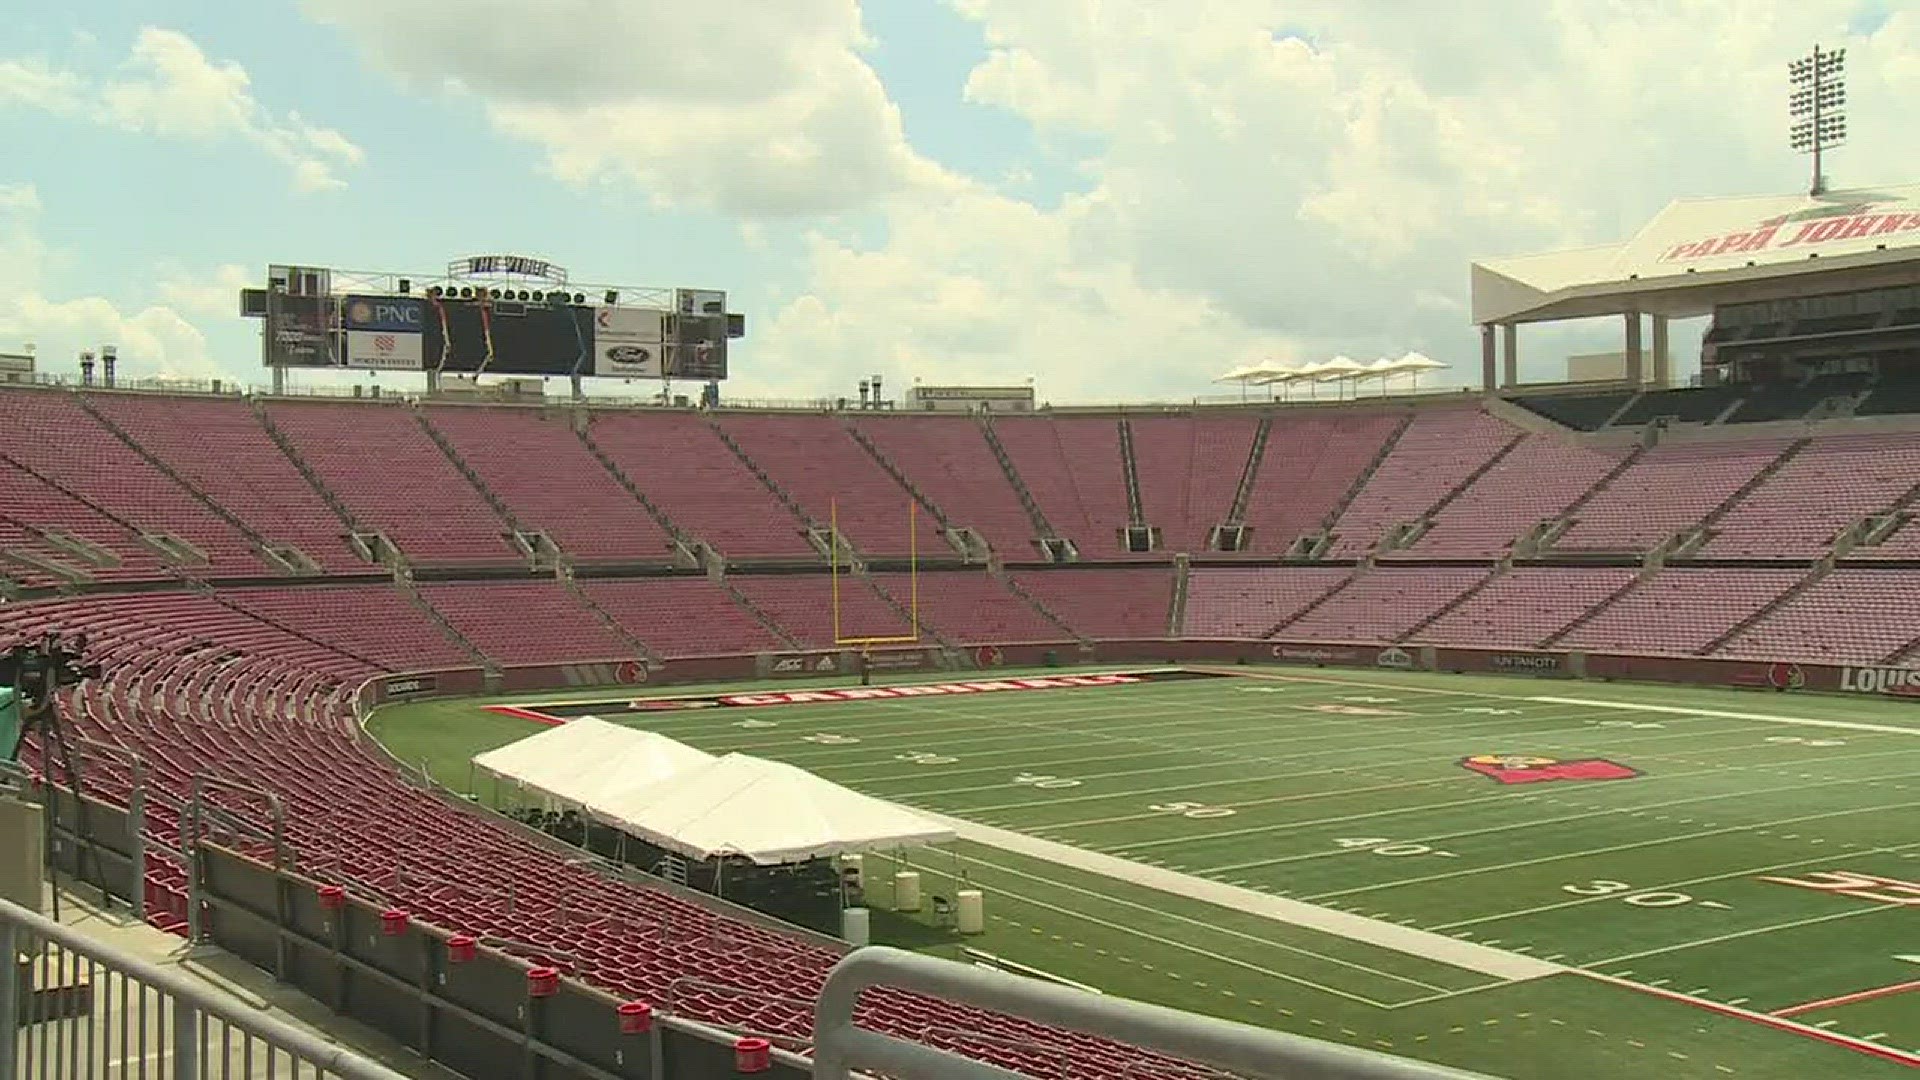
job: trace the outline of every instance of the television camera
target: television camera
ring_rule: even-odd
[[[103,676],[102,664],[85,660],[89,640],[82,634],[67,639],[49,631],[37,640],[17,643],[0,655],[0,754],[9,762],[17,761],[26,730],[35,725],[48,723],[55,714],[52,707],[57,692]]]

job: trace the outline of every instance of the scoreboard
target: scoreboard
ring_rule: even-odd
[[[744,335],[744,318],[727,313],[724,291],[687,288],[661,289],[569,284],[564,270],[546,261],[520,256],[476,256],[450,263],[447,275],[362,274],[301,266],[270,266],[266,288],[242,290],[241,314],[264,319],[264,363],[272,368],[331,368],[473,374],[720,380],[728,376],[728,342]]]

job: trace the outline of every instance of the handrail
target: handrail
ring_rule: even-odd
[[[224,999],[215,992],[179,974],[110,947],[11,902],[0,899],[0,956],[18,956],[25,937],[54,944],[65,952],[85,958],[154,989],[167,999],[174,1022],[176,1060],[198,1056],[201,1023],[210,1017],[313,1066],[321,1073],[349,1080],[404,1080],[401,1074],[281,1021]],[[10,1076],[16,1061],[16,1015],[13,1010],[19,1007],[17,971],[10,962],[0,974],[0,1033],[0,1071]],[[196,1041],[190,1047],[179,1044],[178,1038],[186,1032]]]
[[[884,986],[914,991],[1096,1035],[1261,1080],[1486,1080],[1473,1074],[1156,1006],[1098,995],[884,947],[870,947],[848,954],[829,974],[818,1001],[815,1018],[815,1080],[850,1080],[857,1068],[908,1078],[937,1077],[941,1080],[1012,1080],[1021,1074],[922,1044],[906,1041],[856,1026],[852,1015],[863,990]]]

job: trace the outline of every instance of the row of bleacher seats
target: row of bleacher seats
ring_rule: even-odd
[[[177,539],[193,556],[174,567],[211,579],[279,574],[253,551],[261,540],[295,545],[334,573],[365,567],[346,542],[348,525],[386,533],[416,565],[509,564],[521,558],[510,530],[544,530],[574,562],[668,563],[673,534],[707,541],[731,557],[820,560],[805,531],[834,517],[861,550],[904,555],[912,497],[856,439],[857,430],[952,524],[972,524],[1006,560],[1032,561],[1035,525],[975,421],[951,417],[842,420],[827,416],[593,412],[580,439],[570,410],[273,402],[256,410],[240,400],[14,391],[0,393],[0,416],[14,420],[0,475],[9,510],[0,520],[9,577],[29,588],[57,581],[61,567],[98,581],[169,576],[156,535]],[[1712,518],[1708,557],[1817,556],[1854,520],[1904,504],[1904,464],[1920,450],[1920,435],[1826,436],[1800,447],[1785,439],[1665,442],[1648,451],[1580,445],[1519,429],[1475,408],[1423,410],[1411,416],[1363,409],[1276,416],[1245,504],[1254,555],[1277,556],[1297,537],[1327,529],[1333,557],[1361,557],[1395,527],[1424,522],[1400,555],[1434,558],[1496,558],[1532,527],[1562,518],[1557,550],[1643,551]],[[1107,418],[1000,418],[996,433],[1041,517],[1090,559],[1117,558],[1129,513],[1116,424]],[[1230,510],[1257,421],[1231,416],[1146,417],[1132,422],[1143,514],[1160,525],[1168,550],[1204,551],[1207,531]],[[1857,557],[1909,557],[1920,530],[1903,530]],[[926,520],[919,549],[938,555],[944,543]]]
[[[148,839],[177,847],[182,824],[177,813],[201,775],[213,774],[272,792],[284,809],[285,837],[303,872],[324,882],[365,885],[434,926],[522,942],[529,957],[566,958],[571,974],[625,999],[645,1000],[680,1016],[808,1041],[810,1007],[839,951],[675,893],[605,877],[556,850],[418,787],[360,735],[348,702],[351,686],[383,669],[247,614],[216,598],[176,593],[0,606],[0,637],[29,636],[47,628],[88,633],[111,674],[78,694],[68,722],[76,734],[118,744],[144,759],[148,783],[173,797],[148,801]],[[1189,1075],[1191,1069],[1122,1044],[902,991],[883,990],[862,997],[862,1023],[1032,1074],[1086,1080],[1123,1075]],[[173,861],[150,856],[144,873],[148,922],[176,933],[184,928],[188,898],[183,870]],[[96,798],[125,802],[133,780],[121,758],[86,759],[88,791]],[[258,807],[236,802],[228,811],[264,826]],[[243,853],[268,856],[259,845],[240,842]],[[223,663],[201,662],[208,649],[219,649]]]
[[[1906,612],[1920,571],[1899,567],[1672,566],[1648,573],[1625,567],[1533,566],[1414,566],[1383,563],[1370,567],[1199,567],[1191,573],[1180,636],[1193,638],[1578,648],[1597,651],[1698,655],[1798,585],[1802,590],[1712,650],[1713,655],[1786,660],[1873,662],[1903,657],[1920,637],[1920,612]],[[368,665],[398,670],[473,666],[478,656],[498,665],[616,661],[644,654],[666,659],[833,647],[859,638],[914,638],[909,575],[894,573],[841,580],[841,624],[835,628],[825,574],[739,575],[721,587],[700,576],[584,580],[579,595],[552,581],[435,583],[419,586],[419,602],[392,584],[367,582],[230,588],[214,594],[233,613]],[[1173,570],[1162,567],[1020,571],[1008,581],[978,570],[921,574],[917,599],[921,643],[961,646],[1166,638],[1172,628]],[[0,606],[1,611],[73,603],[57,600]],[[101,596],[103,606],[134,603],[134,597]],[[174,593],[154,593],[151,602],[165,607]]]
[[[22,587],[190,576],[218,580],[285,575],[258,547],[291,545],[331,574],[375,570],[349,543],[349,531],[384,533],[416,567],[510,566],[527,558],[513,533],[544,532],[573,564],[670,566],[676,539],[707,543],[734,562],[775,559],[816,566],[825,558],[807,532],[836,521],[857,550],[872,556],[951,555],[929,505],[950,525],[972,527],[1007,563],[1039,562],[1037,518],[1091,561],[1163,560],[1171,550],[1207,554],[1209,532],[1232,511],[1260,421],[1243,415],[1151,416],[1130,420],[1142,516],[1162,533],[1161,552],[1123,551],[1130,510],[1117,423],[1109,417],[1001,417],[992,428],[1012,470],[1002,467],[980,423],[962,417],[843,418],[803,414],[760,415],[300,402],[10,390],[0,393],[0,417],[10,431],[0,448],[0,573]],[[1920,433],[1662,442],[1654,447],[1586,446],[1466,407],[1397,411],[1364,407],[1273,414],[1241,516],[1253,539],[1243,556],[1276,558],[1302,537],[1326,533],[1325,558],[1354,559],[1382,550],[1383,537],[1403,535],[1388,557],[1485,560],[1503,557],[1521,537],[1555,523],[1555,535],[1544,552],[1645,552],[1703,523],[1712,527],[1695,554],[1710,558],[1819,557],[1857,520],[1906,506]],[[1920,526],[1850,553],[1859,559],[1920,557]]]

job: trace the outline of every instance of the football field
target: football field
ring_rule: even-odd
[[[926,914],[876,916],[876,938],[954,957],[992,960],[1098,990],[1516,1078],[1909,1076],[1920,1055],[1920,715],[1915,703],[1881,699],[1375,671],[1157,668],[1027,687],[996,671],[988,688],[847,699],[832,682],[554,696],[499,710],[505,699],[424,702],[381,710],[371,727],[395,753],[464,788],[471,754],[540,730],[527,716],[597,716],[660,732],[706,750],[774,757],[875,795],[956,820],[955,849],[906,853],[932,895],[972,886],[986,893],[988,932],[963,940]],[[869,894],[884,908],[891,864],[868,859]]]

